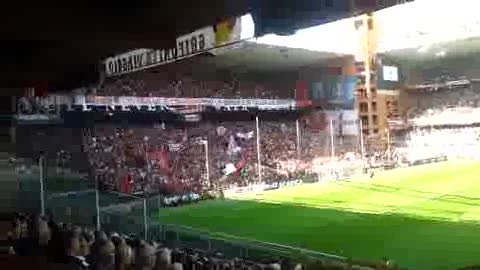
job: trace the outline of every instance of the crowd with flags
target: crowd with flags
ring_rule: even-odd
[[[332,158],[322,154],[328,151],[306,140],[302,142],[296,132],[295,122],[263,122],[259,123],[258,138],[255,122],[205,122],[191,126],[177,127],[163,124],[159,127],[135,127],[121,128],[111,125],[97,125],[86,140],[86,148],[94,175],[104,188],[129,193],[143,193],[182,194],[192,192],[199,194],[214,190],[223,190],[243,186],[280,181],[284,179],[295,179],[302,175],[311,175],[318,179],[326,178],[332,174]],[[360,168],[360,164],[353,162],[361,158],[354,153],[340,152],[334,160],[341,167],[348,167],[351,163]],[[313,131],[302,125],[300,129],[302,138],[315,137],[307,134]],[[313,150],[319,153],[311,159]],[[301,149],[308,149],[303,155]]]
[[[296,178],[300,175],[331,175],[331,159],[349,152],[360,153],[360,148],[347,146],[348,139],[359,146],[358,136],[347,138],[334,132],[325,125],[313,125],[310,117],[297,110],[275,111],[256,122],[254,117],[264,112],[253,105],[256,112],[242,110],[238,119],[222,111],[211,112],[206,110],[204,114],[212,117],[203,117],[197,121],[187,121],[166,119],[144,123],[131,123],[126,120],[120,124],[114,121],[104,120],[85,125],[81,144],[76,141],[70,145],[81,145],[82,149],[67,149],[63,152],[58,152],[57,163],[60,169],[68,167],[83,153],[90,174],[99,184],[100,188],[130,193],[186,194],[192,192],[199,194],[213,190],[222,190],[234,187],[251,185],[260,182],[268,183]],[[271,105],[269,101],[280,98],[300,102],[307,98],[305,91],[299,91],[295,80],[291,80],[291,84],[281,80],[273,80],[269,83],[236,78],[233,74],[221,74],[213,79],[199,79],[187,69],[183,70],[187,65],[175,65],[167,72],[150,72],[144,71],[106,79],[99,87],[82,89],[84,97],[120,96],[127,97],[177,97],[188,98],[203,97],[242,100],[259,100]],[[120,114],[115,112],[105,118],[112,119]],[[331,136],[336,136],[333,147]],[[337,151],[332,155],[331,148]]]
[[[150,192],[177,193],[193,191],[197,192],[239,185],[247,185],[258,177],[258,159],[256,145],[256,133],[254,123],[222,122],[220,123],[203,123],[195,127],[173,128],[162,123],[161,127],[151,128],[134,127],[125,129],[119,129],[112,126],[95,127],[87,147],[94,174],[106,187],[124,192]],[[294,98],[294,85],[275,83],[256,83],[252,81],[239,80],[230,74],[226,80],[200,80],[191,76],[186,68],[192,65],[173,65],[168,72],[140,72],[106,80],[102,86],[92,90],[92,94],[110,96],[146,96],[179,97],[286,98]],[[275,135],[275,132],[268,132],[262,138],[260,150],[265,154],[261,158],[266,168],[266,178],[271,178],[272,171],[279,171],[279,165],[275,165],[274,160],[279,159],[279,155],[283,155],[281,159],[287,159],[294,150],[289,152],[283,151],[283,146],[295,150],[295,140],[289,140],[277,146],[280,150],[275,150],[275,144],[283,139]]]

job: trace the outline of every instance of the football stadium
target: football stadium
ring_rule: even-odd
[[[413,268],[452,268],[466,264],[474,264],[478,256],[475,250],[478,224],[477,202],[479,162],[456,162],[452,161],[435,164],[384,172],[371,179],[360,178],[337,182],[308,184],[255,194],[241,196],[225,201],[208,201],[186,207],[167,209],[156,218],[174,224],[182,224],[214,232],[223,232],[220,236],[236,237],[283,244],[347,257],[369,259],[373,260],[385,257]]]
[[[10,208],[17,210],[9,237],[8,253],[29,256],[43,254],[56,263],[58,249],[65,248],[68,258],[80,258],[84,269],[153,269],[173,270],[224,269],[304,270],[343,269],[473,269],[480,264],[480,96],[480,24],[474,11],[478,4],[466,0],[456,6],[445,0],[431,16],[424,13],[432,6],[432,0],[418,0],[300,30],[290,35],[256,35],[254,18],[247,14],[177,38],[177,48],[137,49],[102,59],[101,81],[77,89],[38,94],[38,89],[28,88],[15,99],[16,111],[13,120],[15,155],[0,153],[0,169]],[[38,239],[39,246],[25,248],[24,239]],[[51,244],[61,239],[62,246]]]

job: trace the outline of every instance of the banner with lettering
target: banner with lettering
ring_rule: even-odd
[[[354,110],[354,97],[355,89],[357,81],[357,77],[353,75],[332,75],[328,74],[326,75],[322,75],[320,80],[311,82],[310,87],[310,96],[312,100],[323,100],[327,105],[327,109],[333,109]]]
[[[132,106],[135,109],[144,109],[152,111],[156,111],[160,109],[177,112],[182,112],[186,114],[196,113],[202,111],[204,107],[210,107],[218,110],[239,111],[246,111],[251,108],[268,111],[271,110],[297,110],[297,102],[292,99],[252,99],[202,98],[172,98],[154,97],[110,96],[76,96],[74,105],[85,107],[85,110],[92,110],[92,108],[101,106],[108,110],[132,110]]]
[[[309,100],[298,101],[293,99],[256,99],[228,98],[175,98],[153,97],[115,96],[72,95],[68,94],[62,95],[50,95],[43,97],[23,97],[17,100],[17,112],[15,119],[29,122],[40,121],[59,121],[64,116],[63,113],[72,111],[81,112],[156,112],[158,113],[163,112],[172,113],[181,116],[184,121],[189,122],[198,122],[202,120],[202,113],[209,111],[226,112],[246,112],[250,111],[271,112],[291,112],[298,111],[303,108],[310,108],[312,104]]]
[[[156,49],[138,49],[112,57],[108,58],[104,61],[105,69],[105,74],[109,77],[134,72],[145,69],[174,62],[183,59],[211,50],[218,47],[234,43],[245,39],[252,38],[254,33],[254,24],[246,22],[254,22],[250,15],[247,15],[237,18],[226,20],[214,26],[210,26],[199,29],[191,33],[178,37],[176,41],[176,47],[172,48]]]
[[[325,111],[326,118],[327,124],[326,128],[330,129],[330,121],[334,121],[332,123],[333,131],[336,136],[357,136],[360,130],[359,123],[358,113],[353,110],[339,110],[335,111]]]

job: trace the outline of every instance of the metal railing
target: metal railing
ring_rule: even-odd
[[[266,242],[263,242],[231,235],[225,233],[211,232],[196,229],[187,226],[174,224],[156,224],[150,230],[161,238],[154,238],[174,247],[193,248],[208,252],[221,252],[227,256],[236,257],[247,257],[251,259],[257,259],[277,257],[287,257],[293,259],[298,259],[307,257],[321,259],[325,259],[337,261],[346,261],[347,258],[330,254],[284,245]]]
[[[54,180],[56,176],[51,168],[39,170],[41,166],[33,164],[20,179],[24,194],[33,199],[26,201],[29,210],[35,209],[52,214],[56,221],[64,222],[93,227],[107,231],[134,235],[142,238],[160,241],[171,247],[187,248],[201,250],[207,252],[220,252],[225,255],[231,257],[247,258],[251,260],[259,260],[267,258],[288,258],[298,262],[316,260],[344,266],[350,269],[374,269],[375,263],[369,262],[358,263],[343,257],[286,245],[252,240],[223,233],[200,230],[186,226],[173,224],[161,224],[156,217],[156,212],[160,218],[162,196],[142,197],[115,192],[99,191],[95,186],[73,176],[69,185],[64,184],[65,179]],[[22,196],[22,200],[27,198]]]

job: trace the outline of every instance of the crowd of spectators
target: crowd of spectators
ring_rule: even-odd
[[[407,134],[404,144],[405,151],[410,157],[410,159],[420,159],[438,156],[444,156],[460,158],[476,158],[480,157],[480,127],[433,127],[431,128],[426,128],[413,130]]]
[[[138,72],[140,73],[131,74],[107,80],[103,86],[95,90],[95,94],[101,96],[141,96],[145,97],[149,96],[172,97],[188,97],[199,98],[203,97],[216,98],[294,98],[294,85],[288,85],[277,83],[257,83],[252,81],[240,80],[227,76],[221,80],[196,79],[190,75],[179,73],[173,75],[166,73],[160,73]]]
[[[247,257],[236,257],[224,254],[222,250],[203,250],[184,247],[179,242],[169,243],[154,239],[150,240],[142,240],[135,235],[123,232],[108,232],[61,222],[56,222],[50,213],[45,216],[20,214],[16,213],[11,220],[6,240],[0,241],[0,265],[9,269],[41,269],[64,270],[180,270],[298,270],[310,269],[316,270],[375,269],[399,269],[394,262],[386,258],[378,261],[370,261],[339,259],[314,258],[272,254],[268,256],[252,254]]]
[[[402,154],[406,160],[420,160],[437,156],[444,156],[460,158],[477,157],[480,149],[480,131],[478,127],[480,123],[480,85],[476,82],[465,80],[457,80],[439,83],[408,90],[409,99],[414,101],[410,109],[407,113],[407,118],[412,129],[397,139]]]
[[[318,132],[302,121],[298,140],[296,126],[294,121],[260,122],[260,143],[258,149],[255,122],[235,122],[225,118],[224,122],[205,121],[180,127],[176,127],[160,123],[154,127],[118,126],[97,123],[83,135],[83,143],[69,143],[83,146],[83,150],[60,149],[56,151],[56,163],[62,172],[77,160],[77,153],[85,153],[89,162],[90,174],[96,178],[102,189],[110,189],[130,193],[143,193],[184,194],[193,192],[199,194],[213,190],[220,190],[240,186],[246,186],[257,183],[261,180],[266,183],[287,179],[294,179],[299,175],[318,173],[327,170],[330,145],[330,136],[329,131]],[[197,76],[182,69],[182,65],[177,65],[167,72],[139,72],[106,79],[100,87],[93,89],[91,94],[102,96],[142,96],[187,97],[250,98],[295,98],[295,85],[281,83],[281,79],[268,83],[260,83],[236,78],[230,74],[214,72],[214,76],[207,76],[200,80]],[[335,140],[338,155],[349,152],[358,152],[358,148],[346,147],[348,139]],[[354,143],[358,144],[358,138],[353,138]]]
[[[187,186],[182,184],[187,180],[199,181],[199,178],[184,174],[183,164],[178,165],[178,161],[186,152],[194,155],[191,151],[196,151],[197,145],[190,144],[183,129],[168,128],[121,128],[111,125],[97,125],[88,138],[86,148],[95,177],[99,178],[99,182],[105,185],[105,188],[135,193],[142,191],[152,192],[163,189],[167,192],[188,192],[185,188],[189,187],[193,188],[193,183]],[[168,180],[176,176],[172,168],[177,168],[182,178],[177,182],[172,182]],[[191,172],[198,172],[192,168]],[[195,166],[196,163],[188,165]]]
[[[86,140],[86,148],[94,174],[106,188],[130,193],[143,192],[170,194],[180,194],[192,192],[199,194],[255,184],[259,184],[256,130],[255,122],[202,122],[195,125],[179,127],[162,124],[155,127],[135,127],[121,128],[111,125],[96,125]],[[296,178],[300,175],[309,174],[319,174],[326,175],[331,163],[325,148],[330,149],[330,145],[318,143],[320,135],[304,125],[300,130],[301,149],[298,149],[295,122],[260,122],[260,154],[262,182],[267,184],[276,181]],[[336,163],[345,160],[341,155],[346,153],[339,144]],[[329,142],[325,136],[323,143]]]
[[[45,165],[52,168],[57,167],[59,174],[70,170],[78,172],[86,172],[88,169],[88,161],[82,150],[82,134],[79,129],[59,126],[48,126],[38,125],[36,126],[24,126],[16,127],[16,159],[35,159],[34,163],[38,165],[38,157],[43,156]]]
[[[407,91],[410,98],[415,101],[408,113],[407,117],[411,123],[417,126],[436,125],[443,125],[474,124],[479,122],[480,116],[480,86],[474,83],[451,88],[425,89],[414,89]]]
[[[295,264],[291,259],[271,258],[260,261],[253,261],[243,258],[230,258],[219,252],[208,252],[184,248],[177,248],[169,247],[158,241],[148,241],[140,240],[133,235],[125,235],[113,232],[108,234],[102,231],[96,231],[91,228],[77,226],[64,223],[57,223],[49,217],[31,216],[16,214],[11,223],[8,239],[2,242],[2,253],[10,255],[2,259],[28,258],[27,262],[23,262],[28,269],[32,269],[105,270],[117,270],[140,269],[144,270],[225,269],[278,270],[284,269],[299,270],[304,268],[299,264]],[[20,265],[21,260],[13,260],[14,268]]]

